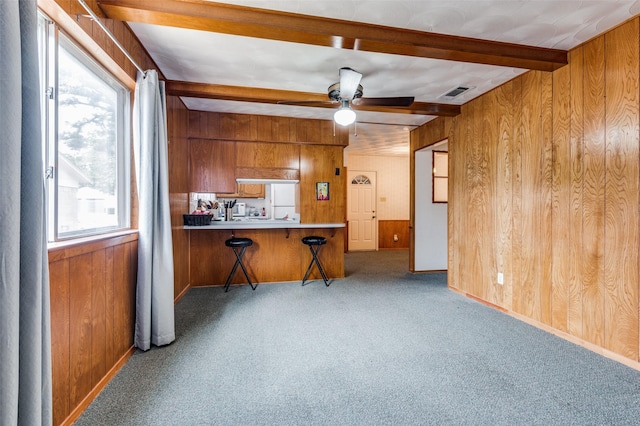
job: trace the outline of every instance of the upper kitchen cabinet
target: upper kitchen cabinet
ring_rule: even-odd
[[[238,192],[240,197],[249,198],[265,198],[265,184],[238,184]]]
[[[233,193],[220,193],[216,194],[220,197],[235,198],[265,198],[266,191],[265,190],[265,184],[245,184],[237,183],[237,191]]]
[[[210,140],[192,139],[189,142],[190,173],[189,171],[190,183],[190,192],[197,192],[236,193],[236,188],[235,172],[236,164],[236,155],[235,142]]]

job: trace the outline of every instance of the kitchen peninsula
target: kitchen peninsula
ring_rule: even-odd
[[[343,150],[348,144],[348,129],[336,128],[331,121],[193,111],[189,111],[185,138],[182,144],[170,144],[171,158],[179,166],[174,170],[183,172],[186,194],[176,197],[174,226],[174,255],[177,265],[185,265],[189,286],[223,286],[236,258],[231,249],[225,246],[225,240],[232,236],[251,238],[253,243],[243,257],[249,273],[258,283],[301,281],[311,259],[309,248],[301,242],[303,237],[313,235],[325,237],[328,243],[320,249],[319,258],[330,279],[344,277],[344,262],[346,210],[346,170],[343,164]],[[278,182],[296,182],[297,188],[295,207],[270,208],[265,199],[267,220],[257,219],[226,221],[215,221],[206,226],[188,227],[182,226],[182,215],[192,211],[190,194],[216,194],[217,199],[239,199],[247,205],[262,206],[259,194],[255,200],[243,199],[241,184],[266,182],[272,185]],[[326,198],[317,197],[318,182],[325,184],[329,191]],[[232,284],[246,283],[243,274],[236,274]],[[287,214],[300,220],[276,220]],[[314,267],[312,279],[320,279],[320,275]],[[180,271],[176,275],[184,277],[184,273]],[[182,290],[176,287],[176,295]]]
[[[232,251],[225,246],[225,240],[232,237],[249,238],[253,239],[253,245],[246,251],[244,260],[251,277],[260,283],[294,281],[301,280],[311,259],[310,249],[301,242],[303,237],[313,235],[325,237],[328,243],[320,249],[319,257],[325,271],[330,278],[344,278],[344,223],[316,223],[310,224],[289,220],[251,220],[213,221],[211,225],[203,226],[184,226],[190,233],[192,260],[190,269],[192,286],[213,285],[223,285],[235,261]],[[245,277],[241,274],[236,274],[232,284],[246,283]],[[311,277],[315,279],[321,278],[318,272],[314,267]]]

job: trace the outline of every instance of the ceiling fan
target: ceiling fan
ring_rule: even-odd
[[[412,105],[414,101],[414,97],[389,97],[367,98],[363,98],[363,89],[360,83],[363,74],[348,67],[344,67],[339,70],[340,81],[333,84],[328,88],[328,93],[329,101],[288,102],[285,101],[277,102],[283,104],[311,106],[317,105],[322,107],[328,103],[338,103],[341,105],[334,115],[334,121],[340,125],[345,126],[352,124],[355,121],[356,115],[351,106],[373,106],[396,107],[407,107]]]

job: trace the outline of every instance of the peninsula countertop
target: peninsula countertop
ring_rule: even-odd
[[[336,228],[344,228],[346,223],[300,223],[299,221],[274,219],[241,219],[243,220],[223,221],[212,221],[210,225],[200,226],[183,226],[184,229],[203,230],[216,229],[220,230],[235,229],[291,229]]]

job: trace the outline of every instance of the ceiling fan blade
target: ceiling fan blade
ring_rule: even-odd
[[[340,98],[343,100],[352,100],[357,90],[361,80],[362,74],[348,67],[344,67],[339,70],[340,82]]]
[[[378,98],[357,98],[353,100],[353,104],[359,106],[390,106],[407,107],[412,105],[414,101],[414,97],[382,97]]]
[[[277,104],[284,105],[302,106],[315,107],[333,107],[339,104],[338,102],[327,100],[329,101],[278,101]]]

